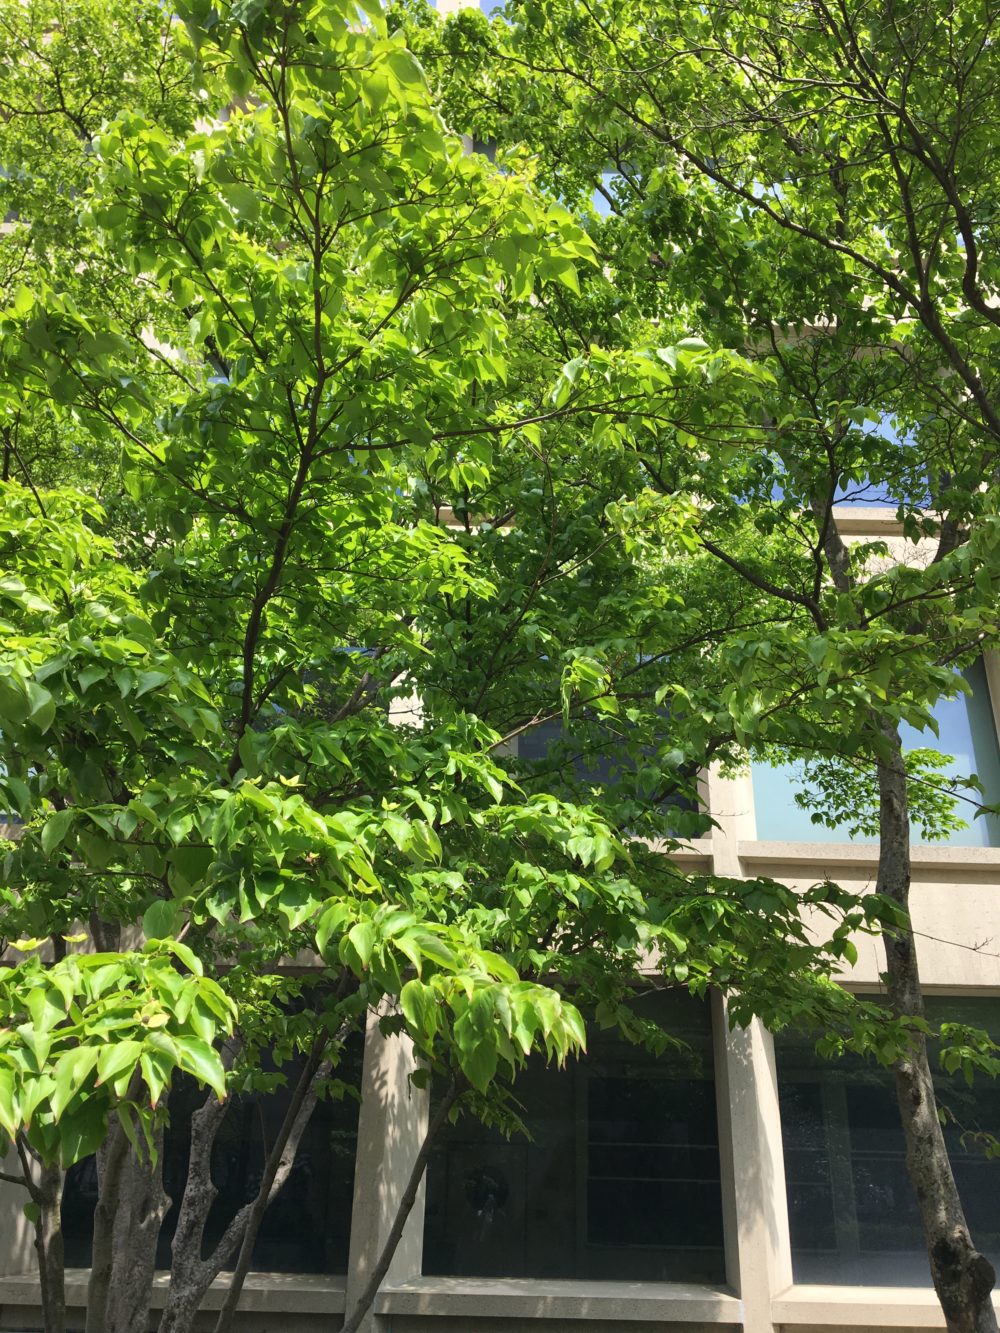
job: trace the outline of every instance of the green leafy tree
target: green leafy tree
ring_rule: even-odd
[[[189,66],[163,22],[162,7],[154,3],[106,3],[90,0],[61,4],[31,2],[5,6],[0,17],[0,59],[7,74],[0,97],[0,302],[8,308],[19,292],[47,275],[58,274],[59,286],[85,303],[96,297],[135,330],[149,317],[143,286],[105,262],[91,232],[78,222],[93,182],[96,162],[91,143],[104,122],[117,114],[125,101],[177,133],[192,125],[200,109]],[[91,477],[109,505],[120,502],[115,453],[44,404],[35,403],[30,413],[16,400],[6,405],[0,424],[0,477],[34,485],[60,484],[71,459],[77,483]]]
[[[934,834],[949,820],[952,794],[925,766],[908,774],[898,726],[929,724],[933,702],[962,688],[955,671],[997,640],[997,348],[995,180],[996,13],[990,5],[709,3],[668,12],[640,1],[593,6],[525,0],[491,22],[476,12],[460,13],[443,30],[418,12],[407,20],[453,120],[517,161],[531,153],[539,179],[587,216],[609,280],[589,271],[580,300],[562,295],[557,334],[574,344],[622,345],[643,317],[702,331],[710,344],[769,366],[775,380],[754,413],[734,398],[729,416],[697,410],[681,432],[669,426],[631,441],[648,481],[647,514],[685,494],[695,498],[687,527],[692,547],[757,593],[762,622],[719,647],[729,679],[687,693],[751,754],[806,757],[827,792],[845,771],[863,804],[860,821],[880,834],[879,889],[896,907],[885,928],[887,1004],[911,1032],[891,1062],[934,1283],[951,1330],[994,1330],[992,1268],[970,1237],[945,1150],[932,1086],[915,939],[908,925],[910,809],[918,777],[920,822]],[[908,549],[843,543],[833,505],[868,494],[895,503]],[[847,821],[853,812],[844,803],[827,806],[826,818]]]
[[[51,453],[18,451],[1,491],[0,805],[22,823],[5,857],[0,926],[8,945],[0,974],[0,1118],[31,1201],[48,1330],[65,1327],[60,1204],[64,1169],[96,1149],[100,1166],[87,1331],[146,1329],[157,1237],[168,1207],[160,1151],[171,1085],[181,1073],[201,1084],[161,1329],[189,1330],[211,1281],[230,1264],[235,1274],[215,1328],[229,1328],[264,1212],[285,1183],[316,1100],[339,1092],[344,1045],[373,1012],[413,1040],[424,1073],[444,1080],[446,1109],[501,1114],[505,1088],[533,1050],[561,1062],[585,1044],[584,1014],[651,1043],[663,1039],[630,1016],[629,988],[644,967],[671,984],[730,992],[737,1018],[862,1020],[828,976],[851,952],[850,935],[891,909],[879,896],[860,905],[829,884],[804,895],[830,928],[819,942],[802,924],[801,899],[776,884],[683,876],[665,853],[706,821],[663,804],[693,792],[699,764],[737,750],[744,735],[708,697],[730,669],[711,649],[757,615],[761,590],[734,576],[724,588],[696,539],[698,508],[689,495],[651,492],[642,449],[650,434],[672,439],[730,412],[752,415],[774,378],[736,350],[659,337],[649,321],[633,320],[630,340],[583,345],[568,315],[596,250],[569,211],[542,198],[526,172],[500,173],[445,128],[420,65],[378,8],[318,0],[217,5],[184,1],[173,20],[139,8],[138,94],[116,107],[100,55],[118,30],[88,6],[27,10],[33,28],[10,104],[86,149],[44,184],[44,153],[25,135],[29,172],[15,242],[37,259],[10,288],[0,331],[5,421],[52,422]],[[212,1146],[234,1091],[264,1086],[260,1053],[300,1057],[287,1116],[268,1153],[259,1189],[205,1254]],[[552,764],[537,766],[508,753],[518,734],[558,719],[565,732]],[[614,760],[617,777],[598,795],[575,761]],[[391,1241],[346,1329],[355,1329],[391,1254]],[[66,232],[52,213],[54,189],[78,206]],[[424,1143],[393,1234],[398,1236],[430,1145]],[[92,101],[107,123],[66,129]],[[286,964],[304,951],[316,961],[304,977],[289,977]],[[44,258],[76,253],[71,279]],[[94,41],[64,44],[78,22]]]

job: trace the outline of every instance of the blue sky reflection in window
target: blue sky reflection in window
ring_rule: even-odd
[[[963,673],[972,692],[939,702],[933,710],[940,736],[905,725],[900,730],[905,750],[933,750],[948,758],[944,766],[924,772],[928,783],[977,775],[984,789],[984,795],[958,789],[954,813],[964,826],[932,840],[955,846],[1000,846],[1000,820],[990,814],[976,818],[975,799],[990,803],[1000,800],[1000,754],[985,667],[980,660]],[[833,829],[811,819],[822,798],[808,779],[803,762],[769,763],[759,762],[752,765],[757,838],[763,840],[827,841],[869,843],[878,840],[873,827],[852,831],[849,821]],[[913,818],[913,842],[929,841],[928,832],[920,828],[919,818]],[[919,784],[912,784],[914,812],[919,816],[922,804]],[[874,772],[858,774],[874,788]],[[795,801],[796,793],[809,802],[811,809]]]

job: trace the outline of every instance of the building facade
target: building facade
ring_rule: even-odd
[[[461,1120],[440,1142],[367,1323],[367,1333],[580,1333],[666,1329],[692,1333],[723,1327],[754,1333],[943,1328],[923,1255],[889,1075],[870,1064],[820,1061],[807,1034],[770,1034],[759,1024],[730,1030],[722,997],[704,1003],[660,992],[643,1002],[671,1007],[664,1024],[684,1037],[684,1048],[655,1058],[596,1035],[586,1061],[565,1070],[531,1069],[517,1089],[531,1136],[510,1139]],[[371,1021],[361,1050],[363,1100],[325,1112],[261,1240],[266,1270],[250,1275],[241,1303],[238,1327],[248,1333],[333,1333],[363,1287],[387,1238],[429,1119],[432,1093],[411,1086],[412,1056],[404,1037],[384,1037]],[[1000,1032],[1000,841],[988,821],[978,820],[949,843],[913,847],[913,914],[925,990],[936,1012]],[[735,877],[768,876],[795,888],[829,878],[861,893],[874,884],[878,848],[826,831],[822,840],[802,840],[789,775],[757,770],[735,778],[705,773],[702,794],[716,827],[675,855],[690,870]],[[985,1156],[979,1133],[1000,1127],[1000,1095],[991,1085],[943,1081],[949,1143],[976,1243],[1000,1262],[1000,1165]],[[1000,773],[1000,663],[987,656],[966,701],[943,717],[939,747],[991,785]],[[27,1330],[43,1326],[31,1235],[20,1189],[0,1181],[0,1329]],[[68,1182],[66,1222],[70,1327],[83,1327],[87,1240],[74,1230],[74,1206],[85,1214],[89,1182],[84,1169]],[[879,942],[865,937],[843,985],[877,995],[882,964]],[[840,520],[845,537],[892,539],[894,525],[886,510],[853,510]],[[237,1116],[225,1168],[236,1187],[256,1168]],[[217,1284],[203,1317],[208,1328],[223,1294]]]

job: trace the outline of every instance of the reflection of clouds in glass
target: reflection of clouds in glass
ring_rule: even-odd
[[[985,790],[981,799],[988,804],[1000,800],[1000,755],[985,668],[980,660],[963,673],[973,692],[938,701],[932,711],[938,723],[939,735],[903,724],[899,727],[904,750],[931,749],[951,758],[935,775],[942,782],[977,774]],[[801,761],[773,765],[758,761],[752,765],[757,838],[763,841],[787,840],[821,842],[871,843],[870,837],[851,836],[845,827],[834,829],[811,822],[810,811],[795,804],[794,795],[803,788],[804,770]],[[959,815],[970,827],[950,833],[941,844],[957,846],[1000,846],[1000,823],[995,816],[974,817],[976,807],[960,800]]]

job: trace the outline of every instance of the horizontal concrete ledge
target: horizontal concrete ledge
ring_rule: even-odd
[[[713,852],[712,842],[710,838],[694,838],[686,840],[679,848],[672,849],[667,854],[671,860],[679,864],[691,867],[703,865],[710,868]],[[649,844],[653,850],[658,850],[658,844],[654,842]]]
[[[375,1309],[378,1314],[470,1316],[519,1319],[555,1319],[707,1323],[735,1325],[742,1322],[742,1302],[729,1291],[699,1285],[557,1280],[421,1277],[383,1289],[376,1300]]]
[[[796,1285],[772,1300],[772,1320],[775,1325],[810,1325],[864,1328],[898,1328],[939,1330],[945,1328],[944,1316],[931,1288],[902,1288]],[[1000,1295],[994,1297],[994,1305],[1000,1312]]]
[[[254,1272],[247,1276],[238,1307],[240,1311],[299,1314],[343,1314],[345,1307],[345,1280],[344,1276]],[[37,1274],[20,1274],[0,1278],[0,1305],[37,1305],[41,1302]],[[69,1269],[66,1274],[67,1305],[85,1308],[89,1270]],[[214,1281],[202,1304],[204,1310],[219,1310],[231,1280],[226,1274]],[[155,1275],[152,1302],[152,1309],[162,1309],[165,1303],[169,1279],[168,1273],[162,1272]]]
[[[738,856],[745,863],[777,862],[815,866],[845,865],[877,868],[879,850],[877,844],[858,844],[825,842],[762,841],[739,841]],[[1000,847],[941,847],[915,843],[911,848],[911,863],[914,868],[940,868],[952,871],[979,871],[996,869],[1000,873]]]
[[[889,506],[884,507],[853,505],[846,503],[834,505],[833,515],[840,535],[844,537],[853,536],[889,536],[902,534],[902,526],[896,517],[896,508]]]

